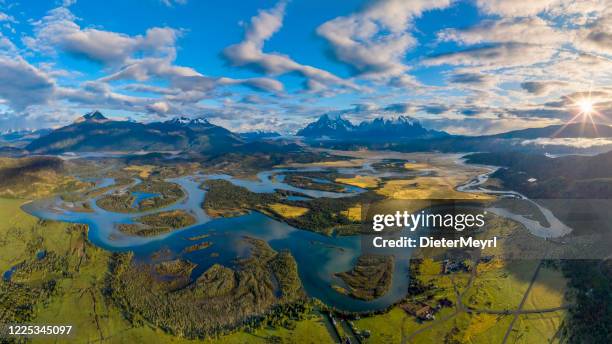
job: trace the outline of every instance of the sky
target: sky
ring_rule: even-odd
[[[612,0],[289,0],[109,0],[101,1],[85,0],[17,1],[0,0],[0,131],[56,127],[70,123],[80,116],[97,108],[110,118],[144,121],[162,121],[176,116],[203,117],[234,131],[269,130],[292,133],[323,114],[340,115],[354,122],[380,117],[411,116],[421,121],[424,126],[459,134],[476,135],[564,123],[592,107],[588,113],[596,122],[609,123],[612,115]]]

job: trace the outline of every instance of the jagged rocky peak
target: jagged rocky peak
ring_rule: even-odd
[[[371,141],[374,140],[386,140],[409,139],[438,137],[447,135],[446,133],[424,128],[417,120],[405,115],[392,118],[379,117],[369,121],[364,121],[357,125],[353,125],[352,123],[338,115],[329,115],[327,114],[322,116],[316,121],[309,124],[304,128],[299,131],[297,135],[312,138],[321,138],[359,140]]]
[[[391,122],[395,124],[408,124],[412,125],[419,122],[417,120],[409,116],[405,115],[401,115],[393,119],[390,119]]]
[[[91,112],[87,113],[77,120],[78,121],[94,121],[98,122],[102,121],[106,121],[108,120],[100,111],[96,110]]]
[[[349,128],[353,127],[352,123],[349,121],[345,119],[339,114],[325,114],[320,117],[316,123],[323,124],[331,128],[335,128],[342,127]]]
[[[420,126],[420,124],[417,120],[405,115],[401,115],[393,118],[388,118],[378,117],[370,121],[365,121],[360,124],[360,128],[375,127],[379,128],[383,127],[387,127],[410,126]]]

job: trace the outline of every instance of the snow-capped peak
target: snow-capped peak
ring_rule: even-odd
[[[210,124],[208,120],[207,119],[203,117],[201,117],[191,120],[191,124],[200,125],[208,125]]]
[[[416,123],[417,121],[414,119],[408,116],[405,115],[401,115],[396,118],[390,119],[391,123],[398,124],[408,124],[412,125]]]
[[[176,117],[166,122],[168,123],[178,125],[186,126],[193,125],[210,125],[209,121],[205,118],[201,117],[193,119],[183,116],[179,117]]]

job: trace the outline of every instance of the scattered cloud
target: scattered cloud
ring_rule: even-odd
[[[381,116],[411,115],[438,129],[459,133],[486,133],[559,123],[573,116],[577,99],[590,90],[597,111],[608,117],[612,114],[612,23],[612,8],[609,0],[474,0],[480,16],[472,26],[458,27],[452,18],[460,8],[454,0],[368,0],[357,9],[348,4],[344,14],[313,18],[301,29],[316,33],[319,42],[299,42],[312,54],[301,56],[298,49],[291,49],[291,56],[282,51],[273,51],[270,42],[273,38],[284,44],[292,44],[280,30],[296,30],[292,22],[294,6],[287,0],[281,0],[242,19],[243,37],[224,43],[202,41],[200,50],[211,56],[220,56],[226,64],[208,64],[190,55],[194,38],[203,33],[190,27],[145,27],[123,23],[119,13],[112,30],[76,16],[87,3],[70,0],[57,0],[60,7],[49,10],[44,16],[19,22],[26,14],[6,4],[0,13],[0,128],[7,127],[10,119],[19,119],[30,127],[36,121],[56,124],[59,118],[66,119],[84,108],[110,109],[142,118],[156,118],[180,114],[208,116],[233,129],[244,130],[277,126],[286,131],[293,131],[320,113],[340,113],[356,121]],[[441,30],[432,32],[428,23],[434,15],[448,21]],[[148,5],[176,7],[186,4],[187,0],[158,0]],[[340,72],[338,62],[350,70],[348,76]],[[79,59],[95,62],[99,68],[89,63],[83,65]]]
[[[525,140],[521,142],[521,145],[565,146],[584,149],[589,148],[601,146],[612,146],[612,140],[605,138],[538,138],[540,139]]]
[[[536,0],[538,1],[530,0],[477,0],[476,3],[479,8],[485,13],[499,15],[507,17],[517,17],[534,16],[541,12],[550,8],[558,0]]]
[[[475,66],[482,67],[483,70],[504,68],[536,64],[534,63],[549,61],[555,53],[555,50],[539,45],[535,45],[518,43],[503,43],[480,47],[475,47],[455,52],[445,53],[427,58],[422,62],[427,66],[447,65],[462,66]]]
[[[169,7],[173,7],[175,5],[183,5],[187,4],[188,0],[160,0],[160,2],[164,5]]]
[[[60,7],[52,10],[42,19],[34,23],[34,36],[23,38],[24,43],[32,50],[50,54],[55,54],[58,49],[75,56],[82,57],[107,65],[121,65],[126,63],[136,54],[143,54],[155,56],[174,56],[176,40],[180,35],[180,31],[170,28],[163,28],[159,27],[148,29],[144,35],[131,36],[121,33],[101,30],[93,28],[81,28],[76,22],[77,18],[67,7]]]
[[[11,16],[3,12],[0,12],[0,22],[15,22],[15,19]]]
[[[578,31],[578,35],[577,46],[586,51],[611,55],[612,53],[612,7],[608,7],[592,24],[586,26]]]
[[[391,0],[373,2],[360,11],[347,16],[341,16],[326,22],[317,28],[317,33],[328,41],[336,58],[352,67],[355,74],[375,78],[385,78],[402,75],[409,69],[402,61],[407,51],[418,43],[409,30],[414,25],[413,20],[427,10],[444,8],[450,5],[451,0],[417,0],[413,1]]]
[[[456,73],[452,73],[449,78],[448,81],[452,83],[459,84],[473,85],[484,86],[492,86],[494,83],[494,78],[491,76],[486,74],[470,72],[460,72]]]
[[[527,81],[521,83],[520,87],[529,93],[540,96],[549,94],[553,89],[567,85],[567,83],[558,81]]]
[[[157,101],[152,104],[148,105],[146,105],[147,110],[161,115],[164,115],[169,112],[170,108],[170,106],[167,102],[163,101]]]
[[[73,5],[78,1],[76,0],[63,0],[62,5],[64,7],[69,7]]]
[[[438,39],[441,41],[452,41],[468,45],[487,43],[506,43],[515,42],[544,45],[558,45],[568,41],[568,37],[566,33],[552,27],[549,22],[538,17],[528,17],[526,18],[505,18],[498,20],[486,20],[474,26],[464,29],[446,29],[438,33]]]
[[[32,105],[45,104],[52,98],[55,87],[54,81],[43,72],[20,57],[9,57],[0,55],[0,98],[4,99],[10,107],[16,111],[21,111]]]
[[[421,110],[429,114],[433,114],[437,115],[445,113],[451,110],[451,109],[448,105],[440,104],[429,104],[421,106]]]
[[[263,53],[264,43],[282,27],[287,1],[280,0],[272,9],[260,10],[258,14],[252,18],[246,29],[244,40],[240,43],[229,46],[223,50],[223,55],[231,65],[250,68],[258,72],[275,76],[290,73],[297,73],[306,78],[306,86],[309,90],[316,91],[323,89],[331,85],[337,86],[354,87],[351,83],[342,79],[327,71],[314,67],[298,63],[289,57],[279,53]]]

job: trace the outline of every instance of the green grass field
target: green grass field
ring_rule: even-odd
[[[538,342],[553,343],[558,343],[560,339],[556,337],[557,331],[567,314],[566,311],[551,312],[553,313],[520,315],[518,319],[517,319],[508,341],[510,343],[534,343]]]
[[[473,287],[468,290],[464,297],[464,303],[475,308],[484,308],[500,310],[512,309],[516,309],[528,287],[531,279],[538,263],[537,261],[528,261],[512,261],[504,263],[502,267],[481,272],[475,281]]]

